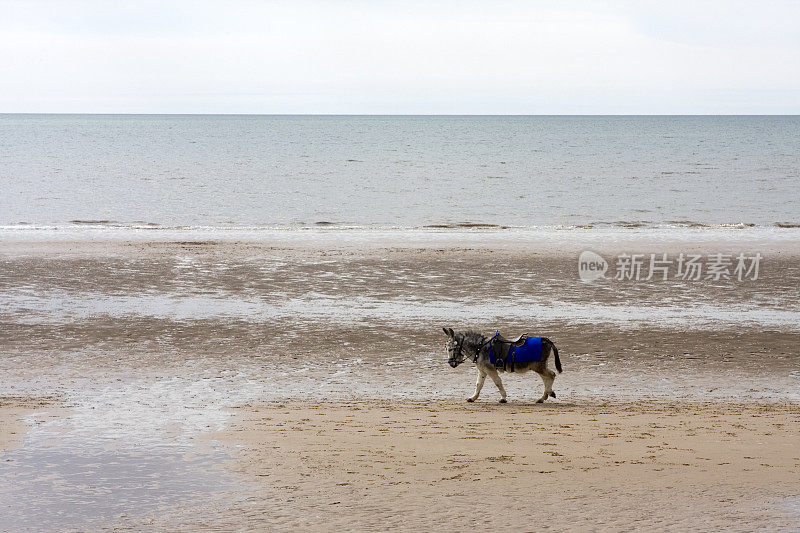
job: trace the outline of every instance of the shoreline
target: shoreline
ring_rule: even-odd
[[[690,226],[682,225],[631,226],[598,225],[593,227],[575,226],[502,227],[481,224],[447,227],[362,226],[331,225],[313,226],[206,226],[185,227],[89,225],[44,226],[28,225],[0,226],[0,246],[72,244],[84,243],[131,244],[157,243],[162,244],[198,243],[209,244],[269,244],[303,248],[372,248],[406,246],[427,247],[468,244],[483,250],[497,246],[502,248],[535,244],[554,246],[555,250],[559,244],[576,245],[599,244],[642,245],[674,242],[699,245],[718,243],[756,245],[797,246],[800,242],[800,224],[790,224],[786,227],[731,224]]]

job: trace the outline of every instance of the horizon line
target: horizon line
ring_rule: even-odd
[[[0,116],[9,115],[31,115],[96,116],[266,116],[303,116],[358,117],[499,117],[503,116],[512,117],[642,117],[646,116],[657,117],[707,117],[711,116],[718,117],[724,116],[737,117],[751,116],[756,117],[798,117],[800,113],[654,113],[218,113],[204,113],[200,112],[182,113],[158,112],[10,112],[0,111]]]

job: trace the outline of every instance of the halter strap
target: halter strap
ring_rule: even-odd
[[[498,329],[493,337],[487,338],[483,338],[485,339],[477,348],[473,359],[473,363],[477,363],[477,361],[481,351],[488,342],[490,346],[490,355],[491,353],[491,344],[493,340],[498,336],[499,330]]]

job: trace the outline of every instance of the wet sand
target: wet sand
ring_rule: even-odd
[[[0,369],[2,398],[49,398],[47,405],[0,404],[4,477],[16,483],[0,486],[0,507],[16,510],[10,528],[107,527],[225,528],[418,529],[428,523],[446,531],[491,524],[513,529],[677,529],[790,530],[799,528],[796,434],[800,401],[800,243],[793,239],[757,240],[713,234],[680,241],[634,237],[527,236],[520,242],[488,232],[434,232],[418,237],[322,232],[255,242],[186,241],[0,242]],[[525,331],[549,337],[558,345],[564,370],[554,385],[559,398],[543,406],[532,405],[543,389],[538,376],[503,376],[511,404],[498,406],[496,388],[488,382],[477,405],[462,402],[474,388],[474,369],[447,367],[441,326],[513,334]],[[576,255],[586,248],[611,257],[618,252],[760,252],[764,257],[758,281],[578,281]],[[61,517],[43,513],[48,507],[61,509]]]

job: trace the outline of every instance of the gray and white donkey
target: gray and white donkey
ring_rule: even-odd
[[[500,403],[506,403],[506,393],[498,373],[507,371],[502,367],[496,367],[490,361],[489,348],[491,339],[495,355],[505,356],[510,346],[519,345],[524,342],[524,336],[511,340],[498,336],[491,338],[473,331],[457,333],[450,328],[442,328],[449,339],[446,345],[449,356],[448,362],[454,369],[469,357],[475,362],[478,374],[475,393],[466,400],[471,403],[478,399],[486,377],[491,377],[501,394]],[[556,373],[547,368],[547,362],[551,353],[553,354],[557,371],[561,373],[562,369],[557,348],[549,339],[541,337],[542,360],[534,362],[520,362],[515,364],[513,371],[522,373],[532,370],[539,374],[543,381],[545,389],[542,397],[538,399],[536,403],[542,403],[549,397],[557,397],[552,388]]]

